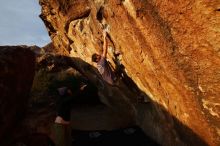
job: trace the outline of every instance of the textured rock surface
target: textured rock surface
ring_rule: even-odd
[[[102,40],[102,26],[107,23],[109,30],[109,34],[108,38],[110,45],[108,57],[113,66],[116,66],[113,60],[116,60],[125,66],[125,71],[129,75],[142,91],[149,95],[152,100],[153,105],[149,106],[136,104],[137,122],[145,131],[149,135],[163,145],[180,145],[184,144],[193,145],[220,145],[220,139],[220,55],[219,51],[220,33],[220,14],[219,10],[220,4],[218,0],[209,1],[195,0],[178,1],[158,0],[110,0],[106,1],[98,0],[40,0],[42,11],[41,17],[47,26],[49,33],[57,52],[61,54],[80,57],[91,64],[90,56],[96,52],[101,52]]]
[[[12,133],[15,128],[20,122],[20,120],[24,117],[27,106],[28,99],[34,75],[35,58],[34,54],[29,47],[23,46],[15,46],[11,47],[7,46],[0,46],[0,64],[1,68],[0,75],[0,94],[1,92],[0,101],[0,145],[5,145],[4,142],[6,141],[11,142],[12,137],[13,137]]]
[[[100,78],[97,73],[96,68],[83,61],[78,58],[72,58],[65,56],[45,54],[37,58],[37,61],[35,77],[33,83],[29,105],[26,117],[17,131],[21,130],[22,128],[24,132],[18,136],[17,141],[20,142],[27,143],[24,138],[25,137],[35,135],[36,133],[46,135],[53,140],[54,136],[53,123],[56,116],[56,101],[59,97],[57,92],[57,88],[64,86],[68,87],[74,92],[78,84],[82,82],[86,82],[85,77],[91,80],[94,84],[98,84],[98,86],[101,87],[99,84],[104,84]],[[115,92],[113,97],[111,95],[111,101],[101,98],[103,103],[100,102],[99,95],[97,95],[97,90],[88,90],[84,92],[83,96],[78,97],[74,99],[71,118],[73,119],[71,123],[73,129],[82,130],[92,131],[101,130],[114,130],[120,128],[125,128],[129,126],[133,126],[135,124],[134,115],[130,114],[134,112],[129,112],[133,106],[121,98],[123,93],[124,92],[118,92],[117,88],[117,93]],[[107,90],[112,88],[107,88],[101,93],[105,96],[109,96],[108,92]],[[79,73],[76,69],[80,71]],[[124,107],[121,109],[122,105]],[[83,78],[82,73],[84,76]]]

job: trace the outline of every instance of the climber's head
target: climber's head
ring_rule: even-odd
[[[101,56],[95,53],[92,55],[92,62],[96,62],[97,63],[101,58]]]

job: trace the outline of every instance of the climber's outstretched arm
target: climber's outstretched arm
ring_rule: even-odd
[[[103,31],[103,35],[104,39],[103,48],[102,57],[106,58],[107,54],[108,43],[106,39],[107,33],[106,31]]]

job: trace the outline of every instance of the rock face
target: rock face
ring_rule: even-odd
[[[48,29],[51,38],[57,52],[61,54],[79,57],[92,64],[90,58],[93,53],[102,51],[101,47],[103,42],[102,37],[103,26],[107,26],[109,46],[108,60],[112,63],[113,67],[117,67],[118,63],[125,67],[125,71],[143,92],[147,94],[151,100],[152,105],[136,104],[131,101],[135,107],[137,124],[141,126],[146,133],[162,145],[211,145],[215,146],[220,145],[220,57],[219,49],[220,35],[220,11],[219,13],[220,2],[217,0],[212,1],[192,0],[181,1],[157,0],[146,1],[142,0],[108,0],[104,1],[100,0],[40,0],[42,11],[41,17]]]
[[[34,75],[35,57],[33,52],[28,47],[24,46],[12,46],[14,47],[6,46],[0,46],[0,64],[1,68],[0,75],[0,94],[1,92],[0,101],[0,138],[0,145],[7,145],[5,141],[11,142],[12,138],[12,133],[16,126],[24,116],[26,110],[29,94],[31,88]]]

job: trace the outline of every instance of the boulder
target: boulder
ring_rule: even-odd
[[[220,145],[220,72],[220,60],[219,47],[220,37],[219,1],[188,0],[182,1],[158,0],[149,1],[137,0],[110,0],[106,1],[98,0],[76,0],[72,1],[64,0],[40,0],[42,11],[41,17],[47,27],[54,46],[57,53],[64,55],[78,57],[91,64],[94,65],[91,61],[91,55],[97,52],[101,52],[103,40],[102,36],[103,28],[106,27],[108,34],[107,38],[110,46],[108,50],[108,58],[114,69],[120,65],[124,65],[124,72],[137,86],[140,90],[150,98],[151,104],[138,103],[133,100],[129,100],[129,106],[133,105],[137,123],[145,132],[145,133],[162,145],[211,145],[215,146]],[[127,84],[129,89],[133,90],[133,85]],[[121,103],[127,100],[120,100]]]
[[[0,46],[0,64],[1,68],[0,75],[0,94],[1,92],[0,101],[0,145],[6,145],[7,142],[11,142],[13,135],[14,130],[24,116],[27,109],[29,95],[34,75],[35,65],[35,56],[28,46]]]

